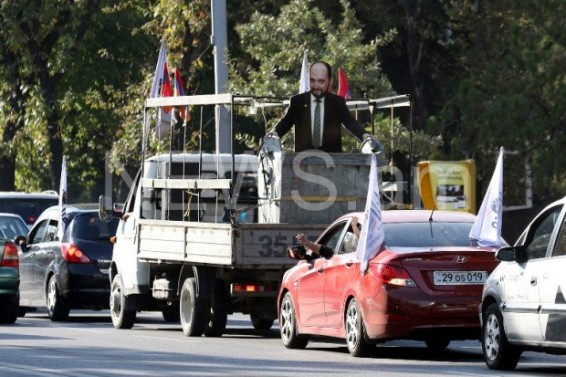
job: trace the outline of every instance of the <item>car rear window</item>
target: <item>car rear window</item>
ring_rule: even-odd
[[[2,198],[0,201],[0,212],[19,214],[25,222],[30,226],[34,224],[35,221],[44,210],[51,206],[58,205],[58,198]]]
[[[10,217],[0,216],[0,235],[3,235],[4,237],[12,240],[19,236],[26,236],[29,231],[27,227],[22,221],[22,220],[16,217]]]
[[[102,222],[96,213],[77,214],[74,219],[75,224],[74,227],[74,237],[85,240],[104,240],[115,235],[119,220],[118,218],[112,218],[112,220],[108,222]]]
[[[470,246],[469,233],[473,224],[471,223],[449,223],[434,222],[430,223],[388,223],[384,224],[385,244],[392,247],[424,247],[447,246]]]

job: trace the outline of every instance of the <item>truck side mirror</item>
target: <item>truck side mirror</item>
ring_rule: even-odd
[[[111,198],[102,195],[99,196],[98,205],[98,213],[99,217],[102,221],[106,222],[110,221],[113,209],[111,201]]]

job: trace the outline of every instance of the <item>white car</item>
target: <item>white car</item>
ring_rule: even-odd
[[[481,339],[484,358],[489,369],[511,370],[515,368],[523,351],[537,351],[555,354],[566,354],[566,221],[566,196],[543,209],[526,228],[513,247],[500,248],[495,257],[502,261],[490,275],[484,286],[479,312],[482,325]]]

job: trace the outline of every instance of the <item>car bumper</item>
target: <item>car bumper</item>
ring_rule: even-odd
[[[366,330],[370,339],[401,338],[425,338],[432,334],[442,334],[452,339],[467,339],[479,337],[480,325],[477,313],[477,308],[479,304],[479,297],[423,297],[422,293],[409,294],[400,290],[390,290],[385,297],[383,292],[365,302],[364,318],[366,323]]]
[[[17,268],[3,267],[0,270],[0,295],[15,295],[17,294],[20,282],[19,271]]]
[[[108,307],[110,292],[110,283],[108,275],[102,272],[92,265],[80,265],[69,265],[65,273],[58,275],[58,285],[62,296],[67,304],[73,308],[77,308],[94,306],[103,307]]]

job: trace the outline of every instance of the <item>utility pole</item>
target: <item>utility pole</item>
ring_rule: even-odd
[[[211,43],[213,47],[215,83],[215,94],[228,93],[228,70],[225,55],[227,48],[227,23],[226,0],[211,0],[212,30],[211,39]],[[216,105],[215,111],[216,149],[216,153],[231,153],[232,145],[230,127],[230,119],[228,109],[224,106]]]

